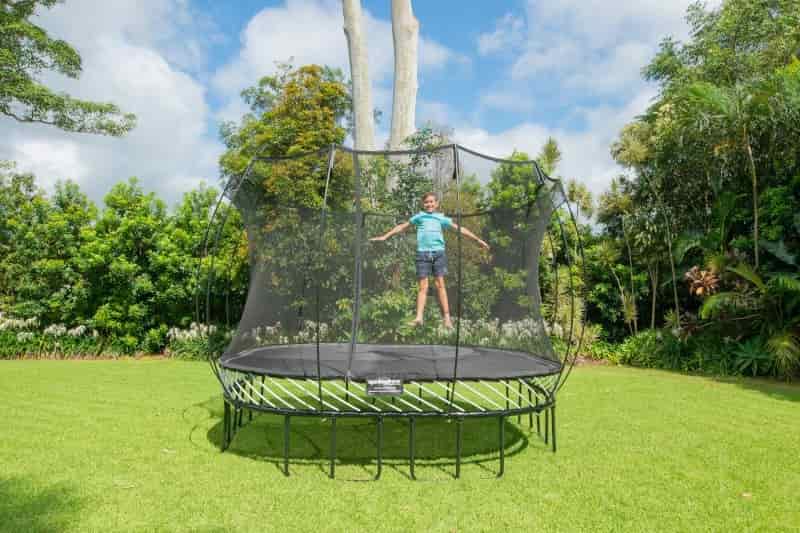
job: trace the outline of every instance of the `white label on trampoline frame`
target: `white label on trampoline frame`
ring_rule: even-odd
[[[368,396],[398,396],[403,394],[403,380],[392,378],[376,378],[374,379],[368,379],[367,382],[366,392]]]

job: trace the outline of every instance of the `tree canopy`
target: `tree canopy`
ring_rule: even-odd
[[[116,136],[124,135],[135,126],[135,115],[124,113],[114,104],[93,102],[74,98],[66,94],[53,91],[37,79],[42,72],[50,71],[72,78],[78,78],[82,70],[81,58],[77,51],[66,42],[52,37],[42,28],[31,21],[38,8],[52,8],[59,0],[1,0],[0,5],[0,113],[19,122],[47,124],[71,132],[102,134]]]

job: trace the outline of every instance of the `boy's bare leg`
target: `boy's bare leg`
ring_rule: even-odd
[[[452,323],[450,315],[448,297],[443,276],[437,276],[435,279],[435,284],[443,318],[443,323],[445,327],[450,328],[452,327]]]
[[[424,313],[429,283],[428,278],[419,278],[419,285],[417,297],[416,314],[416,318],[411,323],[411,325],[421,325],[423,322]]]

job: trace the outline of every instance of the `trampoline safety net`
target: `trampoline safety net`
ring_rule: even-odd
[[[559,375],[564,367],[564,354],[555,351],[551,337],[563,337],[568,347],[578,332],[572,332],[576,309],[558,309],[564,293],[576,290],[562,273],[571,266],[563,225],[564,197],[561,183],[546,176],[533,161],[489,159],[455,144],[417,152],[358,152],[337,146],[316,153],[281,159],[256,158],[246,174],[230,181],[224,198],[240,212],[247,234],[250,277],[248,297],[232,339],[218,361],[226,369],[285,377],[365,380],[384,377],[411,380],[477,380]],[[435,192],[439,211],[452,222],[443,230],[447,271],[442,280],[453,327],[444,324],[442,295],[433,276],[422,295],[426,300],[423,324],[412,324],[420,290],[416,264],[418,243],[415,225],[383,241],[371,241],[422,211],[422,194]],[[465,228],[489,244],[488,251],[458,227]],[[557,318],[567,316],[568,332],[557,328]]]

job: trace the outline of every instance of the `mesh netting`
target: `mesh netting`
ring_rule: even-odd
[[[559,374],[564,365],[551,340],[553,325],[545,322],[544,309],[554,318],[565,313],[559,306],[558,265],[563,232],[553,214],[564,201],[560,183],[546,177],[532,161],[494,160],[450,144],[434,150],[403,153],[358,153],[342,148],[291,158],[255,161],[247,173],[227,189],[228,200],[240,211],[247,232],[250,279],[248,296],[234,337],[220,358],[223,367],[278,376],[365,379],[382,376],[422,380],[451,379],[490,379]],[[423,324],[412,324],[420,290],[416,261],[418,243],[414,226],[383,241],[371,241],[421,211],[421,195],[433,190],[440,201],[438,210],[454,223],[444,233],[447,268],[442,296],[433,277],[422,293],[426,300]],[[544,278],[556,296],[549,305],[539,284]],[[465,232],[455,231],[460,226],[490,244],[488,252]],[[448,306],[453,327],[444,323],[443,307]],[[548,268],[549,278],[540,269],[540,262]]]

